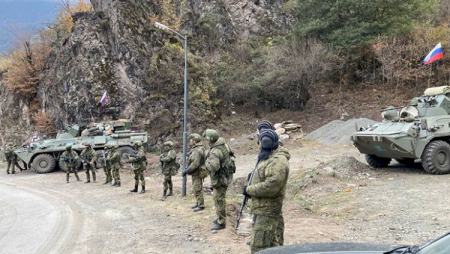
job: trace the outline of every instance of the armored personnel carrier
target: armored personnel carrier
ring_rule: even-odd
[[[383,121],[365,128],[361,128],[351,136],[352,141],[361,153],[365,154],[366,160],[369,165],[376,168],[385,167],[394,159],[401,164],[405,164],[414,163],[416,159],[420,159],[423,167],[426,172],[433,174],[446,174],[450,173],[450,86],[442,86],[440,87],[428,88],[421,97],[414,98],[408,106],[395,108],[396,107],[389,107],[382,112]]]
[[[130,154],[135,152],[131,145],[135,141],[141,141],[145,146],[147,143],[147,133],[143,132],[136,132],[131,129],[131,121],[123,119],[107,123],[103,123],[92,125],[78,124],[70,126],[65,130],[58,132],[56,138],[48,140],[44,134],[42,138],[35,137],[18,149],[14,151],[17,155],[29,168],[33,169],[38,173],[48,173],[53,171],[58,166],[63,172],[67,170],[64,163],[59,163],[59,157],[65,150],[66,145],[72,145],[73,150],[80,154],[85,147],[85,143],[90,143],[93,149],[96,150],[97,156],[96,167],[101,168],[104,164],[104,148],[106,144],[117,144],[121,153],[122,159],[126,161],[129,157],[125,154]]]

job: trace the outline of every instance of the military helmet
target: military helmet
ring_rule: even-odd
[[[193,141],[200,142],[201,140],[201,136],[199,134],[195,133],[191,134],[189,136],[190,141],[191,140],[195,140]]]
[[[142,146],[142,142],[138,141],[136,141],[133,143],[134,145],[135,146],[141,147]]]
[[[83,144],[87,147],[91,147],[91,145],[92,144],[88,143]]]
[[[118,144],[114,144],[113,147],[114,149],[118,149],[119,147],[119,145]]]
[[[167,141],[162,145],[172,147],[174,146],[174,143],[171,141]]]
[[[203,134],[203,137],[207,140],[211,142],[215,142],[217,141],[219,137],[219,133],[215,130],[211,129],[206,129]]]
[[[66,146],[66,150],[70,150],[72,147],[72,145],[71,144],[67,144]]]

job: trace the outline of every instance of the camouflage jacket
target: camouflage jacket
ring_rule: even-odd
[[[5,156],[6,159],[9,160],[13,161],[17,159],[17,157],[15,153],[14,152],[15,148],[16,149],[14,145],[10,146],[12,145],[7,145],[5,148],[4,152]]]
[[[96,161],[96,154],[95,150],[91,148],[89,149],[85,148],[81,153],[80,156],[83,159],[82,163],[86,164],[86,162],[84,160],[85,159],[91,163],[91,164]]]
[[[170,175],[172,170],[177,170],[175,169],[176,163],[176,153],[174,149],[169,149],[171,150],[166,150],[161,153],[160,158],[160,162],[162,162],[162,173],[165,175]]]
[[[112,167],[116,169],[121,167],[121,155],[120,150],[116,149],[114,150],[109,151],[107,161],[111,166]]]
[[[135,170],[145,170],[147,165],[146,160],[145,152],[143,147],[140,147],[138,150],[137,155],[136,153],[137,157],[130,157],[130,162],[132,163],[134,171]]]
[[[222,173],[221,168],[221,164],[224,160],[227,150],[225,141],[221,136],[215,143],[211,145],[210,149],[206,157],[205,163],[206,169],[210,172],[211,182],[211,186],[227,186],[228,180],[227,182],[226,176]]]
[[[199,169],[202,164],[204,163],[205,159],[205,151],[206,149],[203,144],[199,143],[201,144],[197,144],[192,147],[190,155],[187,162],[188,167],[186,169],[187,174],[194,176],[198,176],[200,171]]]
[[[78,158],[78,154],[73,150],[72,149],[69,153],[67,150],[63,152],[60,157],[60,163],[65,163],[66,167],[76,167],[77,165]],[[73,160],[70,162],[66,162],[65,160],[66,158],[71,159]]]
[[[247,188],[247,192],[251,197],[251,210],[252,214],[270,216],[276,216],[280,214],[282,210],[282,205],[285,194],[286,186],[289,173],[289,163],[290,155],[287,149],[279,145],[278,149],[274,150],[268,159],[260,162],[255,171],[248,187]]]

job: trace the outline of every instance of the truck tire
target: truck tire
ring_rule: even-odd
[[[128,146],[124,146],[119,148],[121,155],[121,160],[126,163],[130,162],[129,161],[129,159],[127,155],[125,154],[135,154],[136,152],[132,147]]]
[[[103,168],[105,164],[106,154],[104,152],[104,150],[98,150],[94,151],[96,152],[97,159],[96,160],[96,167],[97,169],[102,168]],[[103,156],[103,155],[105,155],[105,159]]]
[[[440,140],[436,140],[429,143],[426,147],[423,153],[422,158],[422,165],[425,171],[432,174],[446,174],[450,173],[450,144],[444,141]]]
[[[372,167],[376,168],[380,168],[387,167],[389,164],[391,160],[391,158],[383,158],[373,155],[365,155],[366,160],[368,164]]]
[[[39,174],[42,174],[52,172],[55,168],[56,164],[55,160],[51,154],[40,154],[35,157],[34,158],[31,164],[33,169]]]
[[[61,171],[66,172],[67,172],[67,168],[65,162],[63,161],[58,161],[58,164]],[[76,169],[79,170],[81,166],[81,162],[82,161],[78,160]],[[75,154],[76,152],[78,156],[79,154],[79,153],[75,151]]]

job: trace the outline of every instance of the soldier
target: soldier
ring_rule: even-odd
[[[224,139],[220,137],[217,131],[212,129],[208,129],[204,131],[203,136],[209,143],[210,148],[205,160],[205,165],[209,172],[210,172],[211,184],[213,188],[213,198],[215,205],[216,214],[217,218],[214,222],[214,226],[210,230],[220,230],[226,228],[226,193],[228,186],[228,182],[225,176],[223,165],[225,161],[230,159],[230,151]]]
[[[135,176],[135,186],[133,190],[130,190],[130,192],[136,192],[138,191],[139,179],[141,180],[142,189],[140,193],[145,193],[145,186],[144,171],[146,170],[147,162],[147,161],[144,149],[141,142],[139,141],[138,141],[134,143],[134,149],[137,150],[137,154],[135,156],[131,155],[130,162],[132,163]]]
[[[281,211],[279,215],[279,221],[277,229],[276,238],[278,242],[277,241],[277,246],[281,246],[284,245],[284,217],[282,211]],[[275,130],[274,126],[270,121],[266,120],[263,120],[257,123],[257,130],[258,138],[260,133],[266,130]],[[277,150],[282,151],[289,154],[288,150],[284,147],[282,142],[280,140],[279,142],[279,146]],[[258,139],[258,145],[259,143],[259,137]]]
[[[168,141],[163,144],[163,150],[160,156],[161,170],[162,170],[163,178],[163,194],[159,200],[164,201],[166,197],[167,190],[169,189],[169,194],[168,192],[167,196],[172,196],[173,194],[173,186],[171,177],[172,175],[172,171],[177,169],[176,168],[176,153],[174,149],[173,148],[174,145],[172,141]]]
[[[66,145],[66,151],[61,154],[60,159],[60,163],[65,163],[67,169],[66,174],[66,180],[68,184],[69,182],[69,174],[73,172],[77,179],[77,181],[81,181],[77,173],[78,160],[78,156],[76,152],[72,150],[72,145]]]
[[[112,182],[111,165],[111,163],[107,161],[106,161],[104,166],[104,170],[106,178],[104,185]],[[110,155],[111,157],[113,153],[111,149],[111,145],[109,144],[108,143],[105,147],[105,153],[104,151],[105,160],[107,159],[105,158],[110,158]]]
[[[112,146],[111,156],[107,156],[110,158],[107,158],[107,163],[110,163],[112,168],[112,175],[114,179],[114,184],[112,184],[112,186],[119,187],[121,186],[120,178],[120,174],[119,170],[121,166],[121,156],[120,152],[118,148],[119,146],[116,144]]]
[[[11,142],[9,143],[8,143],[4,150],[5,157],[7,161],[7,171],[6,169],[7,174],[10,174],[10,167],[12,167],[12,169],[11,173],[14,174],[15,174],[15,167],[16,165],[21,169],[17,163],[17,156],[14,152],[15,148],[14,144]]]
[[[86,175],[86,179],[87,179],[85,183],[90,183],[90,170],[92,173],[93,181],[95,184],[96,180],[96,170],[94,162],[96,162],[96,153],[94,149],[93,150],[90,143],[86,143],[85,145],[86,147],[81,153],[80,157],[82,158],[83,167],[85,171]]]
[[[276,132],[272,130],[265,130],[260,133],[259,138],[261,145],[261,150],[258,156],[258,163],[251,175],[249,186],[244,186],[243,193],[252,198],[251,207],[251,212],[254,216],[250,243],[252,253],[271,247],[279,245],[278,234],[279,223],[283,200],[285,195],[286,185],[289,173],[289,163],[290,153],[285,149],[279,149],[278,136]]]
[[[201,142],[201,136],[196,133],[189,135],[189,142],[191,146],[191,151],[187,163],[187,167],[185,172],[183,172],[183,178],[187,174],[192,175],[192,183],[196,200],[196,204],[192,207],[194,212],[204,210],[205,206],[204,204],[203,189],[202,182],[203,180],[200,175],[200,171],[201,171],[200,167],[204,164],[205,150],[206,150],[204,146]]]

